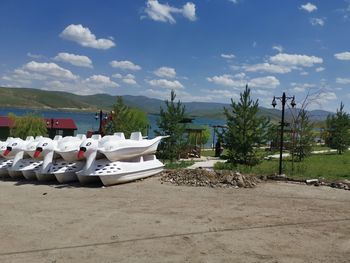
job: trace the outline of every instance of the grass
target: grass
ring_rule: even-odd
[[[165,168],[168,169],[176,169],[185,168],[194,164],[196,162],[192,161],[186,161],[172,162],[168,161],[166,162],[165,163]]]
[[[292,167],[292,163],[290,159],[283,159],[283,172],[289,177],[300,179],[313,179],[315,178],[329,180],[329,181],[346,179],[350,180],[350,153],[349,151],[341,155],[335,154],[323,154],[313,155],[307,158],[302,162],[294,162],[294,167]],[[232,169],[237,170],[243,173],[250,173],[260,175],[273,175],[278,173],[279,161],[277,158],[272,160],[265,160],[255,166],[251,167],[240,165],[233,167],[232,165],[224,163],[217,163],[214,168],[219,170],[222,169]]]

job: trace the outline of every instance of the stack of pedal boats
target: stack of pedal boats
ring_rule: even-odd
[[[19,138],[9,138],[5,141],[0,143],[0,176],[9,176],[13,178],[20,178],[24,177],[29,180],[47,181],[56,179],[60,183],[67,183],[79,180],[83,184],[94,182],[101,180],[103,184],[107,186],[131,181],[154,175],[162,171],[164,166],[155,156],[158,145],[164,136],[159,136],[153,139],[144,139],[140,132],[133,132],[129,139],[125,139],[123,132],[108,136],[94,135],[90,138],[80,134],[74,137],[70,136],[62,138],[62,136],[57,136],[53,139],[39,136],[35,137],[30,136],[23,140]]]

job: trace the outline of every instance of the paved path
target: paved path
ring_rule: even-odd
[[[226,162],[226,160],[214,159],[209,159],[211,160],[202,161],[194,163],[193,165],[188,167],[188,169],[194,169],[198,168],[211,169],[214,167],[215,163],[220,162]]]

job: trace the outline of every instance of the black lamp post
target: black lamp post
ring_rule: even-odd
[[[51,117],[50,121],[45,122],[47,123],[47,126],[49,126],[49,131],[50,137],[54,138],[54,137],[56,134],[56,130],[54,128],[54,123],[57,127],[59,123],[57,119],[56,121],[52,118]]]
[[[275,97],[275,95],[272,102],[272,106],[275,108],[277,104],[276,101],[276,99],[280,100],[282,103],[282,112],[281,123],[280,142],[280,150],[279,169],[279,175],[282,175],[282,160],[283,144],[283,140],[284,128],[285,124],[284,122],[285,106],[286,102],[290,99],[292,100],[291,103],[292,108],[294,108],[296,105],[295,100],[295,96],[291,97],[287,97],[284,91],[282,97]]]
[[[103,130],[102,128],[102,124],[103,120],[107,120],[108,118],[107,114],[106,113],[104,117],[103,114],[102,110],[100,110],[99,114],[97,111],[95,115],[96,122],[99,118],[99,134],[103,135],[102,134]]]

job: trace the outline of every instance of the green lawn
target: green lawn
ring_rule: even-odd
[[[194,164],[194,161],[185,161],[175,162],[165,161],[165,168],[168,169],[174,169],[185,168]]]
[[[291,161],[287,159],[283,161],[283,169],[285,174],[289,177],[300,179],[322,178],[326,180],[337,180],[346,179],[350,180],[350,152],[347,152],[341,155],[335,154],[323,154],[313,155],[307,158],[302,162],[295,162],[293,168]],[[253,167],[239,166],[233,169],[237,170],[243,173],[251,173],[259,175],[272,175],[278,173],[279,159],[275,159],[273,160],[265,160],[258,165]],[[214,169],[224,169],[231,168],[224,164],[217,164]]]

